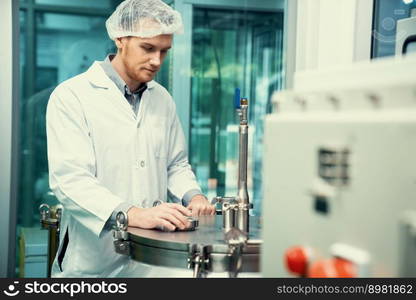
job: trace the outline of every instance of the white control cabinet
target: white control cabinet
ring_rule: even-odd
[[[301,74],[297,76],[294,90],[276,93],[273,98],[275,108],[273,113],[267,116],[265,124],[263,185],[264,183],[263,222],[262,276],[267,277],[291,277],[284,263],[286,249],[295,246],[306,246],[315,254],[310,263],[336,256],[350,260],[359,270],[356,275],[372,277],[389,276],[397,277],[416,276],[416,56],[403,57],[357,64],[349,67]]]

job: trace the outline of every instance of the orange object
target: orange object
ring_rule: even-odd
[[[347,260],[339,258],[330,258],[332,259],[319,260],[312,264],[308,271],[308,277],[313,278],[350,278],[357,277],[357,273],[356,266],[351,262]]]
[[[310,258],[309,256],[309,252],[307,248],[302,246],[296,246],[288,249],[285,253],[285,262],[287,270],[291,273],[302,277],[306,276],[308,268]]]

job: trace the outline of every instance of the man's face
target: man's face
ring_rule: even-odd
[[[172,35],[159,35],[151,38],[129,37],[121,38],[116,41],[117,46],[119,49],[119,53],[124,65],[127,76],[136,82],[143,83],[151,81],[159,70],[168,51],[171,47],[172,43]]]

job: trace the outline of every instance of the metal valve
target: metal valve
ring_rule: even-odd
[[[242,264],[242,257],[243,249],[247,242],[247,236],[244,232],[237,228],[233,226],[229,231],[225,233],[225,241],[227,242],[229,249],[230,264],[229,267],[229,277],[236,278],[238,274],[241,270]]]
[[[209,254],[210,252],[210,246],[198,244],[194,244],[190,246],[188,256],[188,268],[193,270],[193,278],[205,278],[209,270],[210,264]]]

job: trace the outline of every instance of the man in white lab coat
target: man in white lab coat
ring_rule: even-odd
[[[127,257],[115,253],[111,229],[117,212],[122,211],[127,213],[130,226],[148,229],[163,227],[168,230],[183,229],[190,225],[186,217],[191,215],[214,214],[214,208],[202,194],[188,162],[183,132],[177,116],[175,104],[167,91],[153,80],[172,44],[172,34],[182,31],[181,15],[159,0],[127,0],[121,4],[107,21],[106,25],[110,37],[115,41],[118,51],[116,55],[109,55],[105,61],[95,63],[85,72],[60,84],[51,95],[47,111],[47,128],[50,186],[64,207],[61,225],[60,246],[52,268],[52,277],[92,277],[153,275],[137,263],[133,264]],[[168,191],[176,199],[184,203],[166,203]],[[163,204],[153,207],[155,200],[162,200]]]

